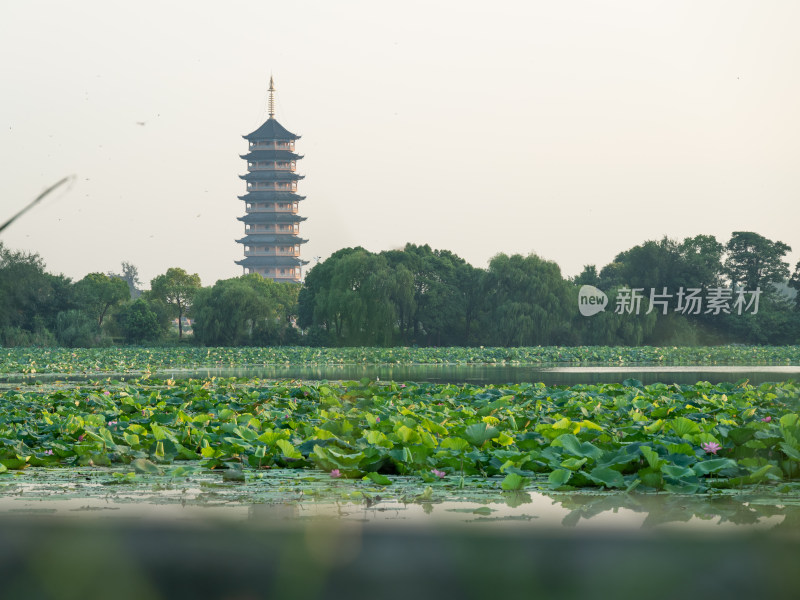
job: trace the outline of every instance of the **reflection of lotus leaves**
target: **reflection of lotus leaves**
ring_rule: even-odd
[[[529,493],[520,491],[504,491],[502,495],[505,503],[511,508],[515,508],[523,504],[531,503],[532,499]]]
[[[800,500],[796,500],[799,505],[777,506],[786,502],[783,498],[761,498],[762,503],[753,502],[749,496],[736,495],[738,497],[725,496],[710,498],[703,496],[684,496],[636,494],[610,494],[599,497],[581,493],[564,497],[558,494],[547,494],[571,512],[563,518],[562,525],[571,527],[577,525],[581,519],[588,520],[601,514],[611,512],[615,513],[622,509],[646,514],[642,527],[646,528],[668,523],[687,522],[694,517],[707,521],[717,519],[717,524],[730,523],[737,525],[753,525],[765,518],[784,515],[785,519],[776,527],[795,528],[800,527]]]

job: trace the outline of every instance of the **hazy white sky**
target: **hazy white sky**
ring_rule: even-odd
[[[275,74],[278,121],[302,138],[299,143],[303,224],[303,258],[310,260],[356,244],[377,252],[413,242],[451,250],[481,268],[497,253],[535,253],[559,263],[565,275],[576,275],[586,263],[606,264],[619,252],[649,239],[711,233],[724,243],[734,230],[751,230],[793,246],[792,265],[800,258],[800,3],[795,0],[552,1],[327,1],[140,2],[30,0],[0,3],[2,221],[64,175],[78,176],[70,189],[46,200],[0,236],[7,247],[39,251],[50,269],[78,279],[91,271],[118,271],[123,259],[138,265],[143,283],[174,265],[200,274],[204,284],[240,274],[242,216],[246,142],[241,138],[265,121],[268,78]]]

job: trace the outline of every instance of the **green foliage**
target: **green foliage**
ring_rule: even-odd
[[[11,251],[0,242],[0,344],[7,346],[38,345],[53,345],[54,339],[52,333],[56,327],[56,317],[59,312],[71,308],[73,303],[73,296],[69,279],[62,276],[56,276],[46,273],[43,261],[37,254]]]
[[[75,284],[76,297],[80,307],[89,315],[97,320],[98,327],[102,327],[104,319],[110,309],[130,299],[130,291],[126,282],[119,278],[110,276],[100,273],[90,273]]]
[[[647,241],[617,255],[612,263],[601,271],[599,279],[601,288],[605,289],[625,285],[632,288],[659,289],[664,287],[674,292],[681,288],[698,288],[706,290],[719,284],[722,269],[721,258],[723,247],[713,236],[699,235],[692,238],[685,238],[681,243],[665,237],[658,241]]]
[[[778,283],[789,277],[789,264],[782,259],[791,249],[788,245],[782,242],[774,242],[754,232],[734,232],[726,247],[727,257],[725,261],[725,272],[734,284],[738,284],[751,291],[757,288],[766,289],[769,283]]]
[[[274,345],[292,341],[295,337],[292,322],[296,315],[299,287],[293,283],[277,283],[254,273],[231,279],[217,281],[213,287],[200,289],[194,297],[194,337],[199,343],[209,345]]]
[[[147,302],[143,299],[139,298],[126,306],[116,314],[116,319],[127,343],[139,343],[156,340],[161,336],[161,330],[157,314],[151,310]]]
[[[178,319],[179,338],[183,338],[183,318],[191,308],[194,297],[201,288],[201,281],[198,274],[188,274],[183,268],[169,268],[166,273],[151,279],[151,288],[149,296],[166,304],[170,309],[173,317]]]
[[[547,345],[566,341],[570,323],[576,312],[577,300],[571,285],[562,278],[559,267],[553,262],[544,260],[534,255],[527,256],[499,254],[490,261],[486,284],[490,310],[487,315],[491,325],[490,339],[492,343],[507,346]]]
[[[730,345],[709,347],[598,347],[548,347],[424,348],[406,347],[384,348],[353,347],[345,348],[315,348],[295,346],[271,347],[221,347],[201,348],[188,346],[164,348],[67,349],[4,348],[0,358],[0,373],[28,373],[33,368],[44,373],[152,371],[167,369],[186,369],[227,365],[242,367],[295,364],[314,365],[443,365],[616,365],[800,365],[800,346],[779,347]],[[96,328],[96,323],[84,315],[84,322]],[[71,324],[77,323],[76,319],[64,319]]]
[[[137,474],[158,474],[170,463],[201,460],[206,467],[229,469],[232,481],[246,480],[246,470],[270,467],[335,471],[344,478],[366,479],[379,486],[391,485],[393,474],[421,477],[424,482],[435,482],[441,472],[460,473],[463,479],[480,484],[487,480],[502,490],[517,491],[532,485],[557,488],[592,487],[696,493],[749,485],[766,486],[800,477],[800,386],[791,382],[753,386],[745,384],[642,385],[638,382],[567,387],[526,384],[495,386],[378,383],[368,381],[318,384],[215,379],[174,382],[145,379],[126,383],[106,382],[101,386],[8,389],[0,393],[0,472],[32,467],[129,464]]]
[[[154,278],[144,297],[161,327],[161,340],[167,336],[170,319],[178,319],[178,339],[183,338],[184,316],[198,317],[195,340],[204,345],[243,345],[374,346],[417,345],[421,346],[632,345],[713,345],[725,343],[800,344],[800,294],[792,296],[792,288],[800,290],[800,262],[792,275],[783,259],[790,247],[750,232],[735,232],[725,247],[712,236],[699,235],[679,241],[666,238],[647,241],[622,252],[600,271],[592,264],[571,281],[563,278],[557,264],[534,256],[497,254],[486,269],[475,268],[452,252],[408,243],[403,249],[374,253],[360,247],[340,249],[308,272],[304,284],[276,287],[271,280],[236,278],[202,289],[199,277],[176,267]],[[137,290],[138,271],[131,263],[123,263],[123,275],[90,274],[74,285],[66,278],[46,273],[39,255],[11,252],[0,245],[0,343],[7,345],[91,345],[107,343],[109,335],[129,342],[145,334],[122,331],[121,320],[104,320]],[[741,314],[649,310],[649,290],[676,298],[692,289],[704,298],[712,288],[742,284],[749,292],[760,286],[762,293],[757,314],[752,304]],[[587,319],[577,311],[577,290],[583,284],[597,286],[609,296],[609,308]],[[616,298],[622,287],[640,289],[644,298],[637,313],[616,314]],[[74,312],[77,308],[96,320],[99,331],[92,334]]]
[[[101,335],[100,328],[96,320],[83,311],[75,309],[67,311],[61,312],[57,315],[56,332],[57,338],[60,344],[70,348],[77,348],[75,347],[88,348],[97,345]]]
[[[793,288],[796,292],[794,297],[795,305],[795,309],[800,313],[800,261],[795,265],[794,271],[789,282],[789,286]]]
[[[397,342],[412,344],[465,344],[476,336],[474,327],[483,304],[482,271],[472,267],[459,257],[447,251],[409,244],[403,250],[373,254],[359,247],[339,250],[325,261],[314,266],[309,272],[299,297],[299,325],[308,330],[313,341],[338,345],[390,345]]]

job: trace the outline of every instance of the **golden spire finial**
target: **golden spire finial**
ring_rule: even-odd
[[[274,118],[275,111],[274,100],[274,90],[275,92],[272,74],[270,77],[269,96],[268,108],[269,112],[269,117]]]

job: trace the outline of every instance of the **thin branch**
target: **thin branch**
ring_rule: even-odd
[[[36,198],[21,210],[0,226],[0,233],[21,216],[42,200],[53,191],[74,177],[72,176],[67,176],[62,179],[44,191]]]

